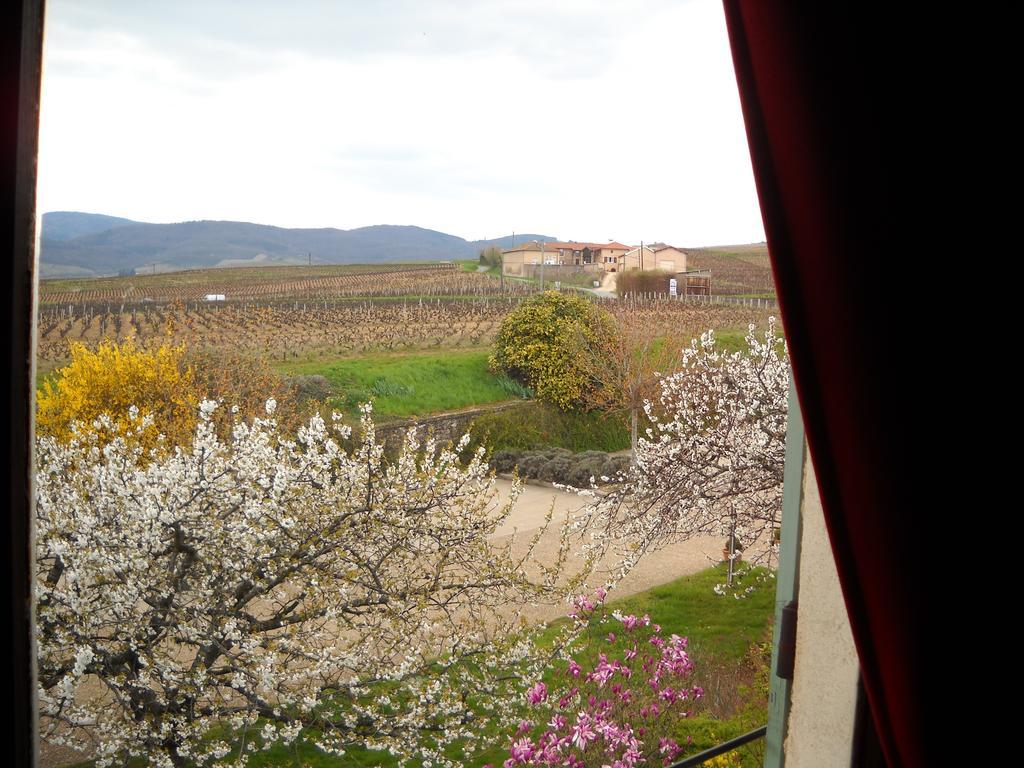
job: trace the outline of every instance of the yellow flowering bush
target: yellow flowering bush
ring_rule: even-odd
[[[58,371],[55,379],[44,383],[37,394],[36,432],[43,436],[51,436],[63,442],[72,438],[72,425],[77,423],[79,432],[100,431],[101,444],[119,436],[140,440],[144,448],[154,447],[160,434],[166,435],[169,445],[185,444],[196,430],[199,396],[192,369],[184,361],[184,347],[165,344],[153,349],[139,349],[129,340],[121,344],[105,341],[94,351],[81,344],[71,344],[71,363]],[[97,426],[97,420],[104,413],[110,418],[109,424]],[[140,430],[146,416],[152,416],[152,422]]]
[[[585,298],[549,291],[526,300],[501,323],[495,342],[495,351],[488,363],[494,373],[504,373],[532,388],[539,399],[553,404],[564,410],[576,409],[583,405],[587,394],[594,384],[584,363],[583,351],[614,335],[614,327],[608,314]]]

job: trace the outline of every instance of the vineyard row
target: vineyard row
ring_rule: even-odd
[[[518,304],[518,298],[502,300],[464,301],[345,302],[321,304],[284,303],[210,306],[181,304],[108,311],[68,312],[66,308],[42,308],[37,324],[37,350],[40,360],[58,362],[67,358],[70,341],[94,347],[105,339],[122,341],[131,338],[143,344],[164,339],[198,349],[229,348],[282,360],[309,354],[348,355],[371,351],[479,346],[491,342],[504,316]],[[741,328],[752,322],[762,326],[772,310],[766,307],[672,301],[660,299],[602,302],[604,308],[625,325],[636,325],[655,335],[669,333],[691,337],[709,328]]]

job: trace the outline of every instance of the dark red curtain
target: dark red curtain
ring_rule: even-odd
[[[924,766],[923,730],[918,697],[921,690],[919,622],[916,615],[924,553],[915,530],[915,507],[904,490],[909,485],[907,415],[919,375],[909,376],[898,364],[901,353],[894,337],[908,328],[904,301],[910,287],[894,260],[908,255],[895,253],[892,146],[888,106],[898,77],[887,18],[874,8],[830,3],[724,0],[731,46],[772,264],[808,439],[873,720],[888,763],[893,766]]]

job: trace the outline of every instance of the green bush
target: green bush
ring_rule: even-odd
[[[508,450],[523,451],[559,447],[575,452],[598,450],[608,452],[626,449],[630,446],[629,429],[624,416],[603,414],[598,412],[566,412],[554,406],[534,401],[478,417],[471,424],[472,448],[484,445],[493,452]]]
[[[619,274],[616,280],[616,292],[621,296],[630,293],[656,293],[669,294],[669,282],[671,278],[676,277],[676,273],[665,270],[630,270]]]
[[[485,249],[481,249],[479,253],[479,265],[492,266],[502,266],[503,254],[502,249],[495,246],[491,246]]]
[[[379,378],[374,381],[370,391],[377,397],[400,396],[406,396],[415,394],[415,389],[413,386],[404,384],[385,378]]]
[[[585,488],[590,486],[592,477],[594,483],[601,483],[601,469],[603,462],[599,463],[585,460],[581,461],[578,460],[566,474],[563,482],[578,488]]]
[[[601,469],[601,475],[613,478],[620,474],[625,472],[629,467],[631,462],[629,456],[619,455],[617,456],[609,456],[606,460]]]
[[[551,403],[564,410],[580,409],[593,385],[588,376],[583,361],[583,350],[608,338],[614,333],[614,326],[609,315],[587,299],[577,296],[548,291],[526,300],[503,320],[495,341],[495,351],[488,362],[493,373],[504,373],[534,390],[538,399]]]
[[[518,470],[521,475],[525,477],[538,478],[542,468],[550,461],[550,457],[542,452],[537,453],[528,453],[521,455],[517,463]]]
[[[575,466],[571,458],[563,457],[556,457],[549,460],[540,467],[537,476],[540,480],[548,482],[565,482],[570,472]]]
[[[625,456],[615,456],[599,451],[576,453],[560,448],[529,451],[504,450],[495,452],[490,459],[491,466],[498,472],[507,473],[517,472],[521,477],[538,479],[544,481],[569,485],[580,488],[590,487],[592,477],[595,484],[602,484],[602,476],[614,479],[618,473],[629,465],[629,458]]]
[[[531,388],[512,378],[504,374],[500,374],[496,379],[498,386],[507,394],[511,397],[515,397],[523,399],[530,399],[535,395]]]
[[[520,454],[515,451],[506,451],[495,452],[491,457],[490,464],[497,472],[504,473],[510,473],[515,471],[517,467]]]
[[[343,402],[346,409],[353,410],[363,404],[371,401],[372,397],[369,391],[358,389],[354,389],[345,393]]]
[[[285,378],[286,384],[292,387],[297,401],[301,402],[326,400],[332,393],[331,385],[323,375],[308,375],[300,374]]]

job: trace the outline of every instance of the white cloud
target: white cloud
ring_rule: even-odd
[[[217,5],[208,24],[183,41],[181,17],[164,21],[149,4],[131,18],[49,4],[41,145],[40,192],[42,210],[88,210],[156,222],[216,217],[290,226],[354,227],[382,223],[415,224],[474,239],[527,230],[578,239],[662,240],[690,245],[763,239],[721,6],[711,0],[679,4],[613,5],[610,13],[588,5],[548,12],[542,4],[405,5],[406,15],[387,5],[358,4],[349,26],[344,15],[287,15],[277,38],[248,24],[233,34]],[[340,41],[334,51],[327,43],[332,23]],[[271,7],[259,5],[257,18],[267,23]],[[301,30],[308,30],[313,43],[303,46]]]

